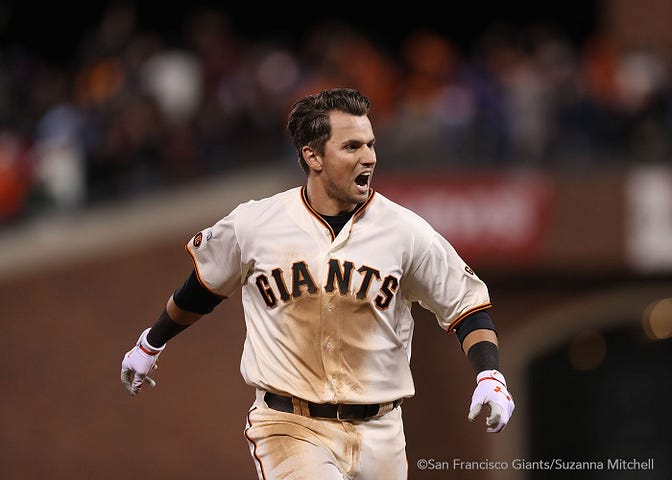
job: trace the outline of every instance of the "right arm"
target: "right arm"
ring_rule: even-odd
[[[204,315],[210,313],[220,302],[241,285],[241,255],[236,228],[236,218],[241,209],[238,207],[213,226],[197,233],[185,246],[194,263],[194,268],[181,287],[170,296],[165,307],[153,325],[142,332],[135,346],[126,353],[122,362],[121,381],[131,395],[137,394],[144,383],[154,386],[155,383],[147,374],[156,367],[156,360],[166,346],[168,341],[197,321]]]
[[[156,361],[169,340],[197,321],[204,315],[211,312],[224,298],[213,293],[201,283],[195,269],[181,287],[170,296],[165,307],[153,325],[142,332],[135,346],[126,353],[122,362],[121,380],[131,396],[137,394],[144,383],[155,386],[155,381],[148,376],[149,372],[156,367]]]

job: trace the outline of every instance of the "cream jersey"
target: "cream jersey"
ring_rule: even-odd
[[[251,386],[320,403],[383,403],[415,394],[410,364],[414,320],[411,314],[412,303],[417,302],[435,314],[440,326],[449,333],[468,314],[490,307],[489,293],[486,286],[458,255],[451,244],[418,215],[372,190],[366,203],[360,206],[337,235],[306,200],[305,187],[297,187],[261,200],[252,200],[240,205],[214,225],[196,234],[185,247],[192,257],[201,282],[214,293],[226,297],[242,286],[246,333],[240,368],[245,381]]]

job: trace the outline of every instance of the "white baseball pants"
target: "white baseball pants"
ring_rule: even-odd
[[[256,468],[259,480],[381,480],[406,480],[408,469],[401,406],[380,417],[364,421],[346,421],[312,418],[270,409],[263,400],[263,392],[257,391],[256,399],[247,415],[245,433]]]

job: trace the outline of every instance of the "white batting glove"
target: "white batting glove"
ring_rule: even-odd
[[[149,371],[158,369],[157,360],[166,345],[159,348],[154,347],[148,343],[146,337],[151,328],[147,328],[142,332],[137,341],[135,346],[125,354],[122,361],[121,374],[121,381],[131,396],[138,394],[144,382],[153,387],[157,384],[153,379],[148,376]]]
[[[513,398],[507,389],[506,381],[502,373],[496,370],[486,370],[481,372],[477,376],[477,385],[472,397],[468,419],[473,422],[480,412],[482,407],[487,403],[490,408],[490,414],[486,419],[487,432],[496,433],[501,431],[507,424],[515,408]]]

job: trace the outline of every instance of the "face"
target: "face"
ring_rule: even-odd
[[[330,113],[330,119],[332,134],[325,146],[323,156],[311,149],[312,157],[308,163],[311,167],[311,174],[309,178],[309,196],[314,207],[318,212],[328,215],[333,215],[354,209],[357,205],[367,200],[377,156],[374,149],[375,139],[371,123],[367,116],[355,116],[337,111]]]

